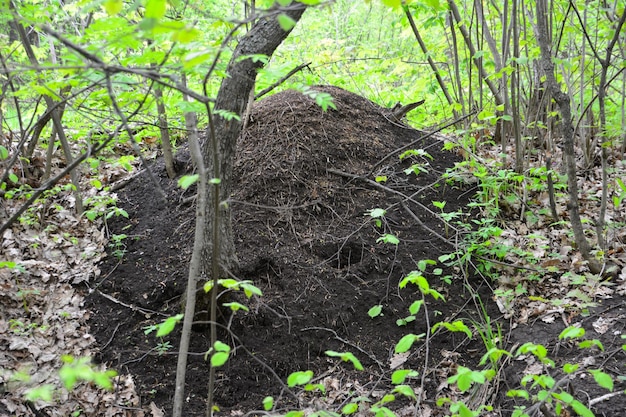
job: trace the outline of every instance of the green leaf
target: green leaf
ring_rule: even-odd
[[[123,1],[121,0],[106,0],[103,5],[104,8],[107,14],[110,16],[118,14],[122,9],[123,7]]]
[[[215,352],[211,357],[210,362],[212,367],[216,368],[217,367],[223,366],[227,361],[229,356],[229,352]]]
[[[421,339],[424,335],[423,333],[419,335],[412,334],[408,334],[401,338],[401,340],[396,344],[395,349],[395,353],[403,353],[408,351],[412,346],[414,342]]]
[[[10,173],[8,177],[11,182],[15,184],[17,184],[19,181],[19,179],[17,175],[13,173]]]
[[[219,352],[229,352],[230,350],[230,346],[218,340],[219,341],[216,341],[214,345],[214,349]]]
[[[240,116],[236,113],[222,109],[217,109],[213,112],[217,115],[218,115],[228,121],[232,120],[236,120],[238,121],[240,120]]]
[[[579,365],[577,364],[573,364],[567,363],[563,365],[563,371],[568,374],[570,374],[574,372],[578,369],[579,369]]]
[[[274,404],[274,400],[273,397],[269,396],[268,396],[263,399],[263,407],[265,411],[269,411],[273,408]]]
[[[419,311],[424,302],[423,300],[415,300],[417,301],[413,302],[409,308],[409,312],[413,315],[416,315]]]
[[[243,290],[247,298],[251,298],[254,294],[260,297],[263,295],[261,290],[257,287],[250,282],[252,281],[242,281],[238,284]]]
[[[184,314],[179,314],[175,316],[169,317],[163,322],[157,326],[158,330],[156,336],[159,337],[163,337],[167,335],[172,332],[176,324],[183,318]]]
[[[377,239],[377,243],[380,242],[387,243],[395,245],[398,245],[399,243],[399,239],[395,236],[391,234],[385,234]]]
[[[289,31],[295,26],[297,22],[292,18],[285,14],[281,14],[277,16],[277,20],[281,28],[285,31]]]
[[[465,333],[470,340],[472,337],[472,333],[470,329],[464,324],[462,320],[458,320],[453,322],[441,322],[435,323],[432,328],[433,334],[439,327],[443,326],[448,330],[454,332],[461,332]]]
[[[584,405],[577,400],[573,400],[569,405],[579,416],[584,417],[595,417],[595,414],[589,409]]]
[[[181,177],[178,181],[178,186],[184,190],[187,190],[189,187],[197,182],[199,178],[199,174],[195,174],[193,175],[185,175]]]
[[[313,371],[309,370],[305,371],[301,371],[295,372],[289,375],[287,379],[287,383],[289,387],[294,387],[297,385],[304,385],[308,383],[312,379],[313,375]]]
[[[588,370],[593,376],[595,380],[601,387],[605,388],[610,391],[613,391],[614,383],[612,377],[608,374],[599,369],[597,370]]]
[[[605,351],[602,343],[597,339],[589,339],[591,340],[586,340],[579,343],[579,347],[582,348],[589,348],[594,346],[599,348],[601,351]]]
[[[341,358],[342,361],[347,362],[349,362],[348,361],[352,363],[355,369],[360,371],[364,369],[360,361],[350,352],[337,352],[329,350],[325,352],[326,355],[332,357],[337,357]]]
[[[165,15],[166,11],[166,0],[147,0],[145,7],[145,18],[152,19],[156,19],[156,20],[160,19]]]
[[[565,328],[560,334],[558,338],[560,339],[575,338],[579,338],[585,335],[585,329],[580,327],[572,326],[568,326],[570,327]]]
[[[224,303],[223,306],[232,310],[230,311],[237,311],[242,310],[248,312],[249,310],[250,309],[246,306],[240,303],[236,302],[232,302],[230,303]]]
[[[183,62],[183,66],[186,70],[197,66],[213,58],[213,51],[209,51],[201,49],[202,50],[193,51],[184,56]],[[194,103],[193,105],[198,107],[202,106],[198,103],[198,104]],[[182,107],[182,104],[178,105]]]
[[[342,414],[349,415],[354,413],[358,411],[359,406],[357,403],[351,402],[353,403],[349,403],[344,406],[341,411]]]
[[[506,395],[510,397],[519,397],[529,400],[530,396],[528,392],[525,390],[509,390]]]
[[[173,40],[177,42],[183,43],[189,43],[199,38],[202,33],[198,30],[194,28],[190,27],[185,27],[173,33]]]
[[[400,7],[402,3],[402,0],[382,0],[383,4],[394,9]]]
[[[219,178],[211,178],[209,181],[210,184],[216,185],[221,184],[221,179]]]
[[[413,370],[401,369],[403,370],[397,370],[393,372],[391,378],[392,384],[396,385],[401,384],[404,382],[407,377],[414,377],[418,376],[418,372],[417,372]]]
[[[0,146],[0,160],[4,160],[8,158],[9,154],[7,148],[1,145]]]
[[[91,221],[93,221],[95,220],[97,216],[97,212],[94,210],[90,210],[85,212],[85,216]]]
[[[386,214],[386,210],[385,210],[381,208],[377,208],[369,210],[367,214],[373,218],[378,218],[382,217]]]
[[[368,315],[372,318],[374,318],[382,314],[382,305],[377,305],[372,307],[368,310]]]
[[[90,182],[93,187],[99,190],[102,189],[102,182],[97,179],[92,179]]]
[[[392,392],[400,393],[401,394],[405,396],[413,399],[417,399],[415,393],[411,387],[407,385],[399,385],[394,388]]]
[[[46,384],[33,388],[27,391],[24,397],[27,401],[34,401],[41,400],[45,402],[51,403],[53,399],[53,395],[55,391],[55,387],[51,384]]]

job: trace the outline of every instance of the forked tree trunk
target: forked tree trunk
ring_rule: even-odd
[[[259,54],[270,57],[290,32],[282,29],[277,20],[277,14],[272,14],[258,20],[252,28],[240,40],[233,54],[227,69],[227,75],[222,82],[216,100],[214,109],[219,112],[224,111],[235,114],[242,119],[228,118],[218,115],[214,117],[214,128],[217,146],[217,155],[214,155],[212,140],[206,140],[203,149],[203,157],[209,175],[220,179],[219,187],[209,184],[209,202],[214,202],[214,189],[219,189],[220,210],[218,214],[220,277],[227,276],[228,272],[234,273],[238,266],[232,230],[230,209],[226,203],[232,191],[232,174],[237,140],[242,128],[243,117],[248,104],[258,70],[263,66],[263,61],[257,59]],[[213,205],[209,203],[206,208],[205,214],[208,224],[204,238],[203,257],[203,277],[212,278],[212,233],[215,216]],[[290,7],[280,10],[295,21],[299,20],[307,6],[294,2]],[[210,300],[206,297],[199,297],[197,311],[208,308]],[[212,132],[208,131],[208,136],[210,139]],[[219,167],[216,171],[216,161]],[[241,58],[248,56],[254,58]]]
[[[190,312],[209,311],[211,340],[211,347],[216,343],[216,285],[209,295],[200,290],[197,300],[193,290],[196,285],[202,286],[208,278],[216,284],[217,279],[236,273],[237,261],[231,223],[231,213],[227,201],[232,190],[232,174],[237,140],[242,127],[242,118],[248,105],[258,69],[263,66],[263,61],[257,59],[259,54],[270,57],[290,32],[281,28],[277,20],[277,14],[272,14],[258,20],[249,32],[244,35],[237,45],[227,69],[227,75],[222,81],[214,107],[214,117],[209,111],[209,127],[199,166],[202,177],[200,183],[199,200],[196,212],[196,234],[190,272],[178,365],[173,410],[173,417],[182,416],[187,351],[189,344],[191,325]],[[215,367],[210,368],[206,415],[210,417],[213,413],[213,394],[215,386]],[[279,10],[297,22],[307,7],[294,1],[288,8]],[[239,119],[224,116],[224,112],[237,115]],[[205,176],[209,176],[220,181],[207,181]],[[189,120],[191,126],[194,120]]]

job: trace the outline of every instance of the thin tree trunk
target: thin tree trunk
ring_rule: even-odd
[[[163,95],[161,87],[159,85],[155,85],[154,90],[154,95],[156,99],[160,134],[161,138],[161,143],[165,165],[167,173],[169,178],[174,178],[176,175],[170,135],[169,134],[169,130],[165,105],[163,101]]]
[[[232,191],[232,173],[237,139],[241,131],[242,123],[241,117],[244,115],[256,77],[257,71],[264,64],[259,60],[241,59],[242,56],[251,56],[261,54],[270,56],[288,35],[280,26],[274,14],[260,19],[240,41],[233,54],[227,69],[228,76],[222,81],[214,106],[216,110],[230,112],[239,118],[215,117],[214,124],[217,149],[214,149],[210,139],[206,141],[203,151],[203,158],[209,174],[219,179],[220,197],[220,217],[219,228],[221,244],[218,261],[221,268],[226,271],[236,271],[237,262],[231,224],[231,211],[226,203]],[[204,265],[203,269],[207,277],[212,276],[211,271],[212,255],[211,246],[214,214],[209,207],[206,219],[210,223],[205,236]],[[295,2],[284,12],[297,22],[307,6]],[[213,186],[209,185],[210,191],[209,201],[213,200]],[[208,300],[205,300],[204,307],[208,306]],[[209,138],[213,132],[208,132]]]
[[[264,64],[259,60],[248,58],[260,54],[270,57],[290,32],[282,29],[277,20],[275,13],[259,19],[238,43],[227,68],[228,76],[223,79],[213,108],[218,114],[213,118],[209,111],[209,120],[208,139],[202,151],[202,155],[207,175],[211,175],[212,179],[204,183],[206,199],[198,209],[205,224],[196,229],[198,247],[194,247],[194,253],[200,253],[201,263],[199,273],[213,281],[212,291],[197,298],[196,311],[209,310],[211,346],[215,346],[217,338],[217,304],[218,280],[223,276],[236,273],[237,261],[231,222],[231,212],[227,202],[233,187],[232,173],[237,141],[241,131],[244,115],[254,87],[257,71]],[[297,22],[306,9],[305,5],[295,2],[279,11]],[[207,404],[207,417],[213,414],[213,394],[215,387],[215,370],[212,366],[210,370]]]
[[[572,123],[572,119],[569,96],[561,91],[555,77],[547,26],[547,13],[546,0],[536,0],[537,27],[537,39],[541,52],[541,58],[540,62],[545,73],[547,89],[557,104],[561,114],[562,132],[564,149],[563,154],[566,169],[569,192],[569,201],[568,206],[571,224],[577,246],[584,259],[588,262],[590,270],[594,273],[602,272],[602,265],[591,255],[591,248],[585,236],[579,212],[577,176],[576,162],[574,144],[574,129]]]
[[[49,110],[52,109],[51,116],[56,132],[64,152],[67,165],[71,165],[73,161],[71,150],[68,142],[65,133],[61,120],[61,113],[60,109],[54,109],[56,104],[50,96],[44,94],[44,99]],[[22,25],[19,21],[15,20],[15,24],[26,53],[30,61],[33,66],[38,66],[38,62],[27,35]],[[76,169],[70,172],[71,181],[74,186],[75,206],[77,214],[82,214],[83,210],[83,203],[80,189],[79,176]]]
[[[479,72],[480,79],[486,83],[494,97],[497,105],[501,105],[504,103],[500,93],[497,87],[488,77],[488,75],[485,71],[484,66],[481,65],[480,60],[481,59],[478,55],[475,47],[471,40],[470,35],[462,20],[458,9],[454,1],[455,0],[448,0],[449,7],[453,17],[457,23],[460,32],[463,37],[470,54],[471,58]]]
[[[188,137],[190,152],[195,163],[199,177],[196,207],[196,217],[194,247],[189,269],[187,288],[185,298],[184,318],[182,327],[176,373],[176,379],[173,406],[173,417],[182,417],[187,358],[189,348],[196,301],[196,289],[202,266],[201,258],[204,234],[207,223],[205,216],[205,208],[208,204],[207,193],[207,172],[202,157],[202,152],[199,145],[197,127],[197,115],[193,112],[187,112],[184,116]],[[184,94],[182,99],[189,101],[188,95]],[[183,74],[183,79],[186,85]]]
[[[429,53],[425,43],[422,38],[416,25],[412,15],[409,8],[405,8],[405,13],[413,32],[416,39],[422,51],[425,55],[429,64],[444,95],[446,99],[448,104],[451,105],[455,102],[450,94],[446,85],[436,64]],[[458,119],[459,117],[458,111],[453,108],[453,114],[455,119]]]

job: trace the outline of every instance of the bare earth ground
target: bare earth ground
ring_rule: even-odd
[[[615,378],[626,374],[625,353],[621,348],[626,314],[623,295],[616,293],[599,301],[589,315],[559,313],[550,324],[540,319],[550,312],[542,311],[518,324],[515,316],[505,318],[491,297],[494,284],[472,274],[466,276],[457,269],[444,269],[444,274],[453,276],[450,285],[428,272],[429,284],[445,296],[445,302],[428,298],[416,321],[400,328],[395,321],[409,315],[408,308],[419,296],[415,288],[398,289],[398,282],[417,267],[417,262],[452,252],[459,236],[431,213],[433,201],[446,201],[445,211],[464,209],[475,190],[444,182],[441,177],[460,157],[442,150],[442,142],[387,119],[380,107],[363,98],[333,87],[322,88],[333,95],[337,110],[322,111],[313,100],[295,92],[280,93],[256,104],[247,131],[241,136],[235,170],[236,189],[231,202],[240,269],[236,276],[253,281],[263,292],[263,297],[248,300],[236,293],[229,297],[251,307],[223,320],[228,329],[219,336],[234,349],[234,355],[218,374],[216,402],[223,414],[238,415],[261,409],[264,396],[275,396],[279,413],[295,408],[340,410],[351,394],[377,401],[390,390],[391,366],[417,370],[421,375],[409,382],[422,395],[421,415],[444,415],[445,410],[435,405],[437,397],[463,398],[469,405],[493,404],[497,415],[510,415],[516,403],[504,396],[509,389],[519,388],[519,380],[536,366],[531,357],[506,361],[494,381],[467,397],[445,382],[460,365],[475,369],[486,349],[476,332],[471,340],[464,334],[439,330],[426,342],[417,343],[406,358],[394,354],[393,347],[406,333],[427,333],[426,311],[431,326],[438,321],[484,322],[479,303],[502,329],[503,348],[513,351],[527,341],[543,344],[557,364],[594,361],[590,368],[602,368]],[[91,312],[88,324],[100,347],[98,359],[119,372],[133,374],[144,411],[152,401],[168,415],[171,411],[179,330],[161,341],[143,329],[180,312],[180,296],[184,289],[194,230],[193,190],[181,191],[158,162],[154,169],[169,199],[163,203],[146,175],[139,177],[118,193],[118,205],[128,212],[129,218],[109,224],[112,233],[127,235],[122,259],[109,255],[101,266],[102,274],[88,286],[86,306]],[[209,369],[203,356],[210,344],[206,333],[199,332],[193,334],[186,392],[189,398],[185,416],[203,416]],[[587,330],[587,337],[601,339],[605,349],[583,351],[556,338],[566,324],[581,323]],[[291,372],[310,370],[326,388],[326,395],[303,394],[297,389],[286,390],[283,383]],[[624,393],[595,402],[591,407],[597,416],[621,416],[626,408]],[[571,380],[571,391],[584,403],[608,393],[588,379]],[[354,353],[366,369],[357,373],[350,364],[324,355],[327,350]],[[424,149],[431,157],[383,158],[413,141],[412,149]],[[401,398],[388,406],[402,415],[414,413],[414,404]],[[379,229],[367,212],[377,207],[388,210]],[[401,242],[397,246],[376,241],[383,233],[395,234]],[[408,175],[403,171],[416,163],[424,164],[425,172]],[[367,314],[371,307],[381,304],[383,315],[372,319]],[[158,351],[159,342],[170,342],[172,347],[163,353]],[[388,180],[377,184],[373,178],[385,175]],[[618,382],[614,391],[625,390],[624,382]],[[180,164],[191,170],[183,154]],[[609,328],[596,325],[602,318]]]

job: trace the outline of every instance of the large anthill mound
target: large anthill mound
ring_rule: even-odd
[[[246,300],[238,294],[232,297],[250,306],[250,312],[239,311],[228,324],[231,333],[220,336],[237,352],[220,371],[216,400],[223,410],[234,409],[245,411],[260,408],[263,397],[282,393],[277,377],[284,381],[290,372],[311,369],[317,375],[328,374],[366,393],[383,388],[389,372],[389,351],[407,331],[417,334],[427,331],[422,318],[408,328],[396,326],[396,320],[408,316],[408,306],[418,297],[410,290],[398,290],[398,282],[423,259],[434,259],[452,248],[443,241],[446,232],[429,210],[432,200],[448,200],[447,210],[461,207],[460,192],[440,181],[441,174],[453,164],[454,156],[442,150],[442,143],[389,118],[386,110],[366,99],[335,87],[315,87],[315,91],[331,94],[336,108],[325,111],[311,98],[295,91],[281,92],[255,104],[246,130],[240,137],[234,170],[233,225],[240,264],[239,279],[250,279],[265,293],[262,298]],[[112,227],[127,234],[127,252],[119,265],[112,257],[107,268],[111,271],[99,288],[109,299],[95,291],[90,301],[93,309],[92,328],[103,346],[101,358],[122,371],[127,370],[138,378],[138,390],[146,402],[154,400],[169,412],[174,385],[175,359],[171,354],[158,355],[154,349],[159,341],[152,335],[144,335],[143,328],[179,311],[179,297],[184,288],[193,233],[194,208],[176,202],[185,201],[174,181],[168,180],[160,164],[155,168],[171,202],[163,204],[147,178],[139,178],[120,192],[120,205],[130,213],[130,224],[117,224]],[[208,370],[202,354],[210,346],[206,336],[200,333],[194,335],[188,375],[189,415],[202,415]],[[455,287],[442,287],[441,292],[453,291],[457,294],[449,303],[437,303],[431,311],[453,318],[465,302],[461,282]],[[323,353],[328,350],[354,353],[367,369],[357,374],[346,364],[339,366]],[[447,339],[430,341],[431,363],[440,360],[438,343],[449,350],[456,347]],[[412,149],[423,149],[430,156],[413,156],[400,161],[397,150],[414,142]],[[422,369],[424,350],[417,350],[405,365]],[[344,401],[342,392],[327,396],[329,410]],[[367,211],[378,208],[387,210],[378,226]],[[397,245],[377,241],[383,234],[394,234],[401,242]],[[383,315],[372,320],[366,312],[375,305],[382,305]],[[404,172],[419,163],[420,176]],[[177,333],[168,339],[177,348]],[[288,395],[282,399],[297,407]]]

